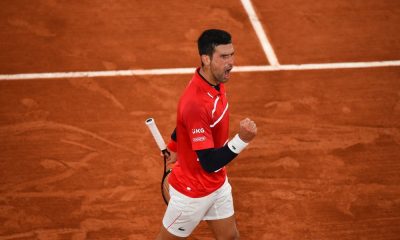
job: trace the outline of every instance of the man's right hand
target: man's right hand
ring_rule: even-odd
[[[177,160],[177,156],[176,152],[174,152],[167,147],[167,149],[170,154],[171,155],[167,156],[166,163],[167,165],[172,164],[174,164]],[[164,155],[163,153],[159,154],[163,157]]]
[[[257,127],[253,120],[248,119],[250,118],[246,118],[240,121],[240,129],[238,134],[239,134],[240,139],[247,143],[248,143],[256,136],[257,132]]]
[[[174,152],[170,150],[170,155],[168,159],[167,157],[167,165],[172,164],[174,164],[177,160],[177,154]]]

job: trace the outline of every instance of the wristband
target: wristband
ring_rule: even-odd
[[[173,140],[171,139],[167,146],[169,150],[171,150],[173,152],[177,152],[177,143]]]
[[[237,154],[239,154],[249,143],[244,142],[239,136],[237,133],[234,138],[228,142],[228,146],[231,151]]]

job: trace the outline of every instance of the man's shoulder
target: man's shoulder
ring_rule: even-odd
[[[181,102],[187,104],[199,104],[201,105],[207,102],[207,93],[201,87],[196,85],[195,83],[190,83],[192,84],[188,85],[181,96]]]
[[[187,116],[196,115],[196,116],[203,115],[204,117],[204,114],[208,115],[208,112],[212,112],[209,110],[211,106],[212,107],[210,102],[205,99],[204,94],[187,94],[189,95],[184,94],[181,99],[178,106],[180,114],[183,116]]]
[[[207,104],[200,98],[202,98],[201,95],[192,95],[188,94],[190,95],[183,95],[179,104],[181,109],[186,112],[195,109],[201,109],[205,108]]]

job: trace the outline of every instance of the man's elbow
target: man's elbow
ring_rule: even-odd
[[[203,170],[207,172],[208,173],[212,173],[216,171],[209,163],[206,162],[208,161],[201,160],[199,159],[200,164]]]

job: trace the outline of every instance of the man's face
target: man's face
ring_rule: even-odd
[[[224,83],[228,81],[230,76],[230,71],[232,70],[234,62],[234,48],[232,44],[226,44],[222,45],[219,45],[216,47],[211,59],[210,66],[211,73],[212,73],[216,82],[216,84],[220,83]]]

